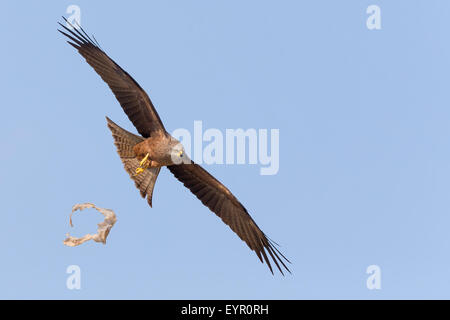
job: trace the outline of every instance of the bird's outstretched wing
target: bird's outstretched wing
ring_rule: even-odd
[[[62,24],[58,23],[66,31],[57,30],[70,39],[69,44],[76,48],[81,55],[85,58],[87,62],[101,77],[107,84],[108,84],[130,120],[139,132],[144,138],[148,138],[154,131],[163,131],[165,134],[165,129],[150,99],[146,93],[132,77],[110,58],[99,46],[97,42],[92,40],[80,26],[73,26],[73,31]],[[62,18],[69,23],[64,17]]]
[[[265,261],[273,274],[273,272],[271,264],[267,254],[268,253],[279,270],[283,275],[283,268],[290,272],[285,263],[289,262],[275,246],[275,245],[261,230],[250,216],[245,208],[227,188],[204,169],[193,162],[189,164],[172,165],[167,167],[178,180],[184,184],[199,200],[219,217],[249,246],[249,248],[255,252],[261,262]]]

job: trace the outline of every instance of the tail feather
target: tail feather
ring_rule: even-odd
[[[161,168],[149,168],[140,174],[135,176],[135,171],[139,166],[139,162],[135,157],[133,147],[137,144],[145,140],[144,138],[133,134],[125,130],[120,127],[107,117],[106,118],[108,127],[111,131],[117,151],[123,163],[125,169],[129,174],[131,179],[134,180],[136,186],[139,190],[141,195],[143,198],[147,197],[147,201],[151,207],[152,205],[152,196],[156,180]]]

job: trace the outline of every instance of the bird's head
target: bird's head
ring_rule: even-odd
[[[171,147],[170,152],[171,159],[174,164],[188,163],[190,161],[188,156],[187,156],[183,146],[178,140],[174,139],[173,139],[171,143]]]

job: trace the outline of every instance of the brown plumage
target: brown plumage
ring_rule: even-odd
[[[221,183],[200,166],[196,164],[185,156],[182,147],[179,142],[166,131],[149,97],[134,79],[108,56],[100,47],[95,39],[88,36],[79,25],[72,30],[59,23],[65,31],[57,30],[70,39],[69,43],[79,52],[109,86],[132,123],[142,137],[133,134],[121,128],[107,117],[107,124],[112,133],[117,150],[125,169],[134,181],[142,197],[147,198],[148,203],[152,207],[152,195],[156,180],[162,166],[166,166],[173,175],[181,182],[206,206],[219,217],[256,253],[261,262],[266,262],[273,274],[271,259],[283,275],[283,269],[290,271],[284,262],[289,262],[277,248],[275,244],[262,232],[245,208],[231,192]],[[135,174],[146,154],[149,158],[149,166],[140,174]]]

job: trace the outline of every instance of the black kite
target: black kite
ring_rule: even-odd
[[[59,23],[65,31],[57,30],[70,39],[69,43],[77,50],[109,86],[125,112],[141,136],[136,135],[126,131],[107,118],[107,124],[112,133],[118,153],[124,165],[125,169],[134,181],[142,197],[146,197],[150,207],[152,203],[152,195],[156,179],[162,166],[166,166],[178,180],[182,182],[199,200],[219,217],[256,253],[261,262],[265,261],[273,274],[272,267],[267,252],[280,272],[283,274],[282,266],[290,272],[285,263],[289,262],[257,225],[245,208],[231,192],[221,183],[200,166],[191,161],[184,152],[182,145],[166,131],[149,97],[134,79],[108,56],[100,47],[96,39],[92,40],[80,26],[73,26],[73,31]]]

